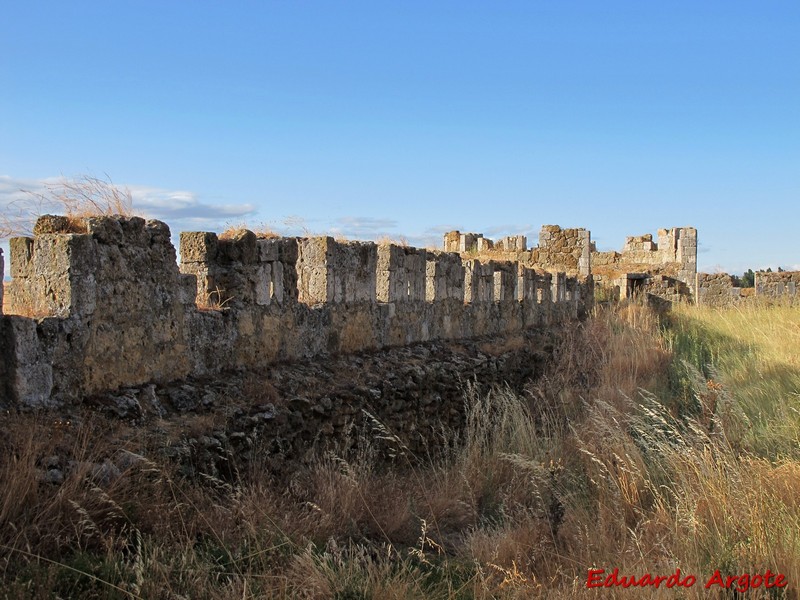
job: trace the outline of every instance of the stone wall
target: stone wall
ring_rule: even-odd
[[[592,272],[596,285],[607,288],[606,295],[615,295],[625,298],[625,286],[629,274],[640,275],[645,274],[669,279],[654,279],[652,283],[657,283],[655,290],[664,290],[663,299],[674,295],[671,290],[679,290],[678,297],[685,300],[693,297],[697,270],[697,230],[691,227],[662,229],[658,231],[658,241],[654,243],[652,234],[628,237],[621,251],[598,252],[593,246],[591,254]],[[675,280],[676,284],[670,284],[668,280]]]
[[[564,272],[570,276],[588,277],[591,272],[591,235],[588,230],[581,228],[562,229],[559,225],[544,225],[540,230],[538,246],[528,250],[526,237],[521,235],[504,237],[494,242],[479,233],[462,233],[458,231],[451,231],[444,235],[444,251],[478,256],[485,255],[487,259],[495,259],[516,261],[528,267],[553,272]]]
[[[540,230],[538,246],[527,250],[525,236],[506,237],[494,242],[485,238],[479,233],[448,232],[444,237],[445,250],[463,255],[515,261],[531,268],[553,272],[562,272],[584,279],[591,278],[598,297],[615,300],[628,298],[638,289],[667,301],[685,301],[692,298],[697,266],[697,230],[691,227],[658,230],[658,242],[654,242],[651,234],[628,237],[621,252],[597,252],[591,240],[591,232],[582,228],[562,228],[556,225],[545,225]],[[641,286],[646,278],[645,289]]]
[[[15,238],[11,240],[11,281],[5,301],[6,307],[7,351],[4,358],[13,364],[12,383],[16,399],[27,405],[44,405],[78,394],[89,394],[127,384],[142,384],[152,380],[176,379],[189,374],[190,367],[184,318],[188,305],[194,305],[194,293],[184,293],[168,228],[164,223],[134,217],[126,219],[90,218],[85,220],[87,234],[56,233],[63,226],[56,217],[41,217],[35,226],[33,238]]]
[[[742,289],[736,286],[733,277],[726,273],[716,273],[712,274],[702,273],[697,273],[696,291],[697,304],[718,307],[730,306],[743,300],[746,296],[742,294]]]
[[[766,272],[760,271],[755,273],[755,288],[742,288],[736,286],[734,278],[726,273],[719,273],[711,274],[697,273],[697,303],[717,307],[724,307],[734,305],[742,302],[756,300],[762,302],[778,301],[785,300],[791,302],[796,301],[800,287],[800,271],[790,272]]]
[[[38,221],[32,237],[11,240],[12,281],[5,299],[6,316],[0,316],[0,345],[3,367],[0,403],[9,406],[37,406],[64,403],[121,388],[213,375],[224,371],[261,368],[282,361],[364,351],[423,342],[503,335],[577,318],[591,296],[591,286],[566,275],[535,270],[517,261],[463,259],[458,254],[367,242],[340,243],[329,237],[260,239],[252,232],[242,229],[222,238],[211,232],[182,232],[180,268],[165,223],[138,218],[104,217],[85,219],[86,234],[58,233],[65,226],[59,217],[45,216]]]
[[[538,252],[534,251],[532,258],[533,262],[545,268],[551,268],[576,275],[587,276],[591,273],[591,235],[588,230],[580,228],[573,228],[563,229],[556,225],[545,225],[540,230]]]
[[[773,299],[788,298],[792,300],[796,300],[800,286],[800,271],[788,272],[762,272],[755,272],[755,289],[756,295]]]
[[[582,228],[562,228],[556,225],[545,225],[540,230],[539,245],[527,250],[525,236],[506,237],[494,242],[485,238],[479,233],[448,232],[444,237],[445,250],[481,258],[511,260],[531,268],[553,272],[563,272],[582,279],[585,287],[591,287],[592,303],[595,295],[602,300],[616,301],[631,297],[638,292],[669,302],[686,301],[693,298],[697,264],[697,230],[690,227],[658,230],[658,242],[654,242],[651,234],[628,237],[621,252],[597,252],[591,240],[591,232]]]

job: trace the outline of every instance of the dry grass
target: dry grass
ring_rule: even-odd
[[[197,297],[196,302],[198,310],[203,311],[225,311],[230,308],[230,304],[233,300],[233,296],[228,295],[224,289],[216,287],[216,289]]]
[[[73,179],[64,178],[55,183],[45,185],[45,191],[41,192],[26,191],[26,199],[12,203],[0,217],[0,239],[18,236],[31,236],[34,223],[38,217],[49,212],[67,216],[67,223],[64,233],[85,233],[86,229],[83,218],[107,215],[117,215],[132,216],[134,213],[131,192],[126,188],[121,188],[113,184],[110,178],[103,179],[88,175],[84,175]]]
[[[264,223],[252,225],[243,222],[229,226],[219,234],[218,239],[225,240],[233,239],[241,235],[245,231],[252,231],[255,235],[257,239],[273,239],[283,237],[280,233],[276,232],[272,227]]]
[[[525,347],[526,343],[525,337],[522,335],[513,335],[498,341],[493,341],[487,342],[481,345],[481,351],[492,356],[499,356],[506,353],[520,350]]]
[[[546,373],[522,397],[501,389],[483,397],[468,389],[466,430],[443,433],[443,451],[411,461],[401,441],[375,421],[375,438],[359,437],[355,453],[326,453],[283,486],[270,483],[270,475],[255,459],[235,482],[182,479],[146,437],[93,419],[77,426],[26,418],[5,422],[0,439],[0,575],[8,597],[325,598],[597,598],[586,586],[587,569],[596,567],[628,574],[694,573],[699,582],[681,597],[706,598],[705,582],[719,568],[726,576],[770,570],[785,574],[795,598],[800,580],[800,451],[793,423],[765,424],[758,440],[747,432],[748,404],[761,400],[764,412],[795,408],[797,310],[735,314],[680,309],[665,331],[646,308],[635,306],[600,313],[584,324],[564,331]],[[100,481],[94,465],[120,460],[121,444],[108,442],[111,427],[127,451],[146,457],[128,465],[112,480]],[[41,480],[50,455],[77,460],[60,485]],[[715,378],[684,368],[693,356],[710,358]],[[396,445],[399,457],[393,468],[378,458],[387,443]],[[602,597],[641,598],[639,590],[607,589]],[[675,598],[674,590],[648,590],[645,596]],[[775,377],[776,364],[794,374]],[[749,380],[738,378],[739,369],[749,369]],[[719,340],[708,332],[727,332]]]
[[[407,238],[403,236],[396,237],[392,237],[388,235],[384,235],[377,239],[375,243],[380,246],[385,246],[394,245],[404,247],[409,247],[409,242]]]

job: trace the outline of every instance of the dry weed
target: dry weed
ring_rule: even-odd
[[[0,239],[18,236],[32,236],[34,223],[38,217],[49,212],[54,212],[67,216],[67,223],[64,233],[86,233],[86,227],[83,218],[107,215],[117,215],[130,216],[134,214],[132,197],[129,189],[116,186],[109,178],[103,179],[88,175],[84,175],[73,179],[63,178],[57,182],[45,184],[45,192],[36,192],[23,190],[26,194],[26,199],[12,203],[0,217]]]

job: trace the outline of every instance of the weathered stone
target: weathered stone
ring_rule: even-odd
[[[43,234],[64,233],[70,232],[70,219],[64,216],[50,215],[42,215],[37,220],[33,229],[33,234],[36,236]]]
[[[102,216],[100,217],[89,217],[85,219],[87,230],[98,242],[105,244],[118,244],[122,243],[124,236],[121,220],[113,217]]]
[[[217,259],[218,240],[217,235],[211,232],[181,232],[180,237],[180,251],[182,263],[206,263]]]

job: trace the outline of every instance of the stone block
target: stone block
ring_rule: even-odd
[[[53,388],[53,370],[51,365],[43,363],[37,364],[17,365],[13,381],[17,402],[22,406],[30,408],[42,408],[54,405],[51,396]]]
[[[123,234],[124,243],[136,245],[145,245],[149,244],[151,236],[150,231],[145,231],[146,220],[137,216],[130,217],[119,219],[119,221]]]
[[[390,270],[380,271],[377,272],[376,289],[376,297],[378,302],[391,303],[406,300],[408,292],[405,278],[402,273],[396,270]]]
[[[279,239],[257,239],[258,255],[258,259],[262,262],[271,262],[279,260]]]
[[[97,284],[94,276],[90,274],[81,276],[75,275],[70,279],[70,284],[68,295],[67,313],[71,316],[80,317],[87,317],[95,311],[98,294],[97,289]],[[60,315],[64,313],[56,308],[52,313]]]
[[[328,236],[309,238],[300,240],[298,249],[299,251],[299,259],[306,268],[311,267],[318,268],[327,267],[328,261],[331,257],[331,253],[334,242],[333,238]]]
[[[198,280],[197,275],[193,274],[181,273],[179,276],[179,300],[182,305],[191,305],[196,304],[198,288]]]
[[[508,303],[516,300],[517,292],[517,263],[509,262],[500,264],[496,268],[495,277],[499,272],[499,290],[496,286],[496,295],[495,300],[502,303]]]
[[[150,219],[146,221],[145,228],[149,235],[151,244],[165,244],[171,241],[171,234],[169,226],[162,221],[155,219]]]
[[[15,279],[22,278],[26,278],[32,275],[31,267],[33,253],[34,239],[29,237],[14,237],[9,240],[10,260],[10,265],[11,277]]]
[[[464,281],[464,302],[470,304],[476,301],[480,269],[480,262],[477,260],[468,260],[463,261]]]
[[[483,237],[482,234],[468,233],[461,236],[460,244],[459,249],[460,252],[473,252],[477,250],[477,240]]]
[[[404,267],[405,252],[403,248],[394,244],[378,245],[377,254],[377,271],[393,271]]]
[[[452,286],[451,277],[451,271],[452,255],[443,254],[435,255],[429,252],[427,256],[426,273],[426,292],[425,299],[429,302],[436,302],[450,297],[450,290]]]
[[[459,231],[456,230],[445,233],[443,237],[444,247],[445,252],[457,252],[460,250],[459,246],[461,238],[462,237]]]
[[[270,263],[262,263],[258,268],[256,273],[255,290],[255,303],[262,306],[270,305],[272,298],[272,268]]]
[[[90,233],[94,239],[103,244],[119,244],[123,243],[124,235],[120,219],[114,217],[104,216],[98,216],[96,217],[87,217],[85,221],[88,233]]]
[[[252,231],[245,229],[239,229],[234,231],[228,236],[218,241],[218,252],[220,257],[232,263],[239,262],[246,265],[256,263],[258,250],[256,244],[257,239],[255,235]]]
[[[56,252],[66,257],[68,264],[68,269],[71,276],[84,276],[95,275],[98,268],[98,254],[96,245],[93,240],[91,235],[87,234],[67,234],[53,237],[52,252]]]
[[[272,272],[271,276],[272,298],[273,299],[280,304],[283,303],[285,294],[286,279],[284,265],[280,262],[272,264]]]
[[[498,302],[502,302],[504,298],[503,275],[503,271],[495,271],[493,274],[493,301]]]
[[[180,237],[180,251],[182,263],[205,263],[212,262],[217,258],[218,243],[218,239],[216,234],[212,232],[181,232]]]
[[[491,240],[483,237],[479,237],[476,241],[477,252],[481,253],[493,249],[493,244]]]
[[[371,242],[356,242],[341,246],[342,259],[336,262],[340,270],[344,270],[347,275],[347,288],[345,292],[345,298],[347,302],[374,302],[376,298],[376,277],[378,257],[377,246]]]
[[[69,218],[65,216],[47,214],[41,216],[37,219],[33,229],[34,236],[45,234],[66,233],[70,232],[71,226],[71,222]]]

